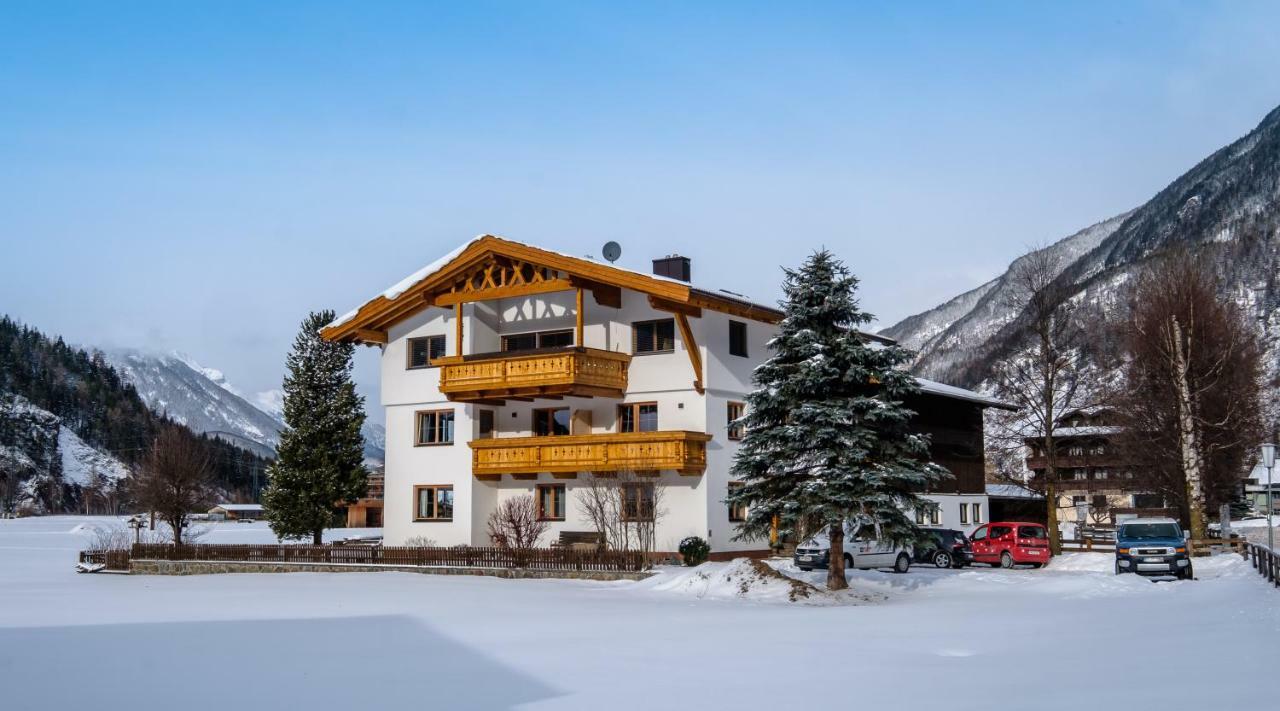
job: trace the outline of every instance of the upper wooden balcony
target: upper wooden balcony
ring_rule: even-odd
[[[710,434],[688,431],[643,432],[484,439],[471,441],[474,476],[491,479],[506,474],[601,472],[673,470],[682,474],[695,475],[703,473],[706,466],[706,442],[712,438]]]
[[[627,372],[631,358],[628,354],[582,347],[569,347],[542,350],[501,352],[439,358],[431,362],[440,368],[440,390],[450,401],[467,402],[500,402],[510,399],[524,399],[567,396],[623,398],[627,385]]]

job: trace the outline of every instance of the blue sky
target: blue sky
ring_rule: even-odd
[[[490,232],[579,254],[596,254],[607,239],[624,245],[623,264],[644,269],[652,257],[678,251],[693,258],[696,282],[776,299],[781,265],[797,265],[812,248],[831,247],[862,279],[862,303],[886,325],[990,279],[1026,247],[1060,237],[1139,204],[1201,158],[1251,129],[1280,99],[1280,3],[787,3],[648,3],[629,9],[617,3],[72,3],[0,3],[0,311],[82,344],[183,350],[250,392],[276,386],[298,321],[312,308],[345,311],[476,233]],[[372,351],[361,352],[357,376],[365,386],[376,382]]]

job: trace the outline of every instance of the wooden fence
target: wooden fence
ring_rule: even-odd
[[[200,544],[175,546],[171,544],[136,544],[126,555],[139,560],[312,563],[335,564],[495,568],[522,568],[547,571],[639,571],[649,567],[643,553],[547,548],[516,550],[493,547],[395,547],[348,545],[332,546],[318,545],[240,545]]]
[[[1280,587],[1280,555],[1262,544],[1246,543],[1245,556],[1259,573],[1276,587]]]
[[[1202,556],[1229,551],[1245,555],[1247,543],[1244,539],[1232,538],[1234,539],[1196,539],[1188,541],[1192,556]],[[1114,540],[1105,540],[1085,538],[1081,539],[1062,539],[1062,552],[1099,552],[1114,553],[1116,549]]]
[[[79,562],[86,565],[103,565],[105,570],[118,571],[128,571],[131,557],[130,549],[94,549],[79,552]]]

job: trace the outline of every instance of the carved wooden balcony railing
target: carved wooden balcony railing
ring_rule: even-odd
[[[433,364],[440,367],[440,389],[451,401],[476,402],[555,396],[605,397],[622,398],[626,388],[630,354],[587,348],[571,347],[534,351],[490,353],[434,359]]]
[[[1075,455],[1059,454],[1056,458],[1056,466],[1059,472],[1076,468],[1102,468],[1123,467],[1127,465],[1123,458],[1113,454],[1101,454]],[[1026,458],[1026,467],[1033,471],[1042,470],[1047,467],[1047,457],[1040,455]]]
[[[689,475],[701,474],[706,468],[706,442],[712,438],[710,434],[687,431],[658,431],[631,433],[607,433],[580,435],[483,439],[468,442],[472,449],[473,473],[478,477],[492,478],[505,474],[565,473],[672,470]]]

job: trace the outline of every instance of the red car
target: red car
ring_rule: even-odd
[[[995,522],[976,528],[970,537],[974,561],[1010,568],[1017,564],[1029,564],[1037,568],[1047,564],[1050,556],[1049,542],[1046,528],[1041,524],[1026,522]]]

